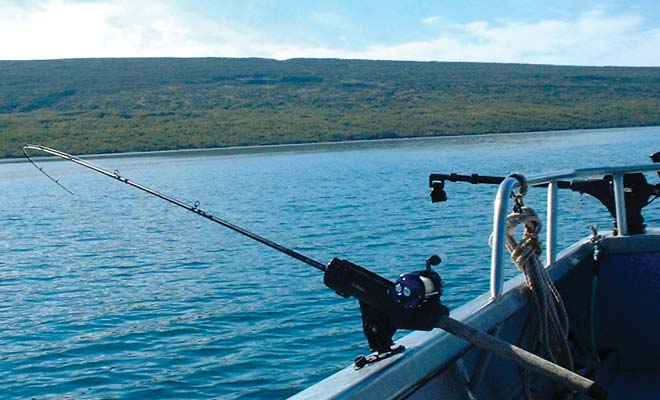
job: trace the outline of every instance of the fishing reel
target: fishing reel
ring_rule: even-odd
[[[435,271],[431,269],[431,266],[436,266],[440,264],[441,260],[439,256],[433,254],[426,262],[426,269],[412,272],[400,275],[395,283],[396,301],[405,309],[411,310],[422,306],[425,302],[437,300],[441,297],[443,289],[443,282],[439,274]]]
[[[404,350],[403,346],[394,346],[393,336],[397,329],[430,331],[436,327],[439,319],[449,314],[449,309],[440,303],[443,284],[439,274],[430,268],[440,263],[440,257],[432,256],[426,262],[426,269],[403,274],[394,282],[349,261],[336,258],[332,260],[325,270],[324,283],[342,297],[353,297],[359,299],[364,334],[368,341],[370,349],[378,354],[366,357],[362,356],[356,359],[355,366],[359,368],[365,365],[397,354]]]

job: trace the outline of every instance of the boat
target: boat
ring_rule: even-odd
[[[368,363],[362,356],[353,364],[293,396],[294,400],[317,399],[548,399],[562,398],[660,399],[660,229],[645,226],[642,209],[660,194],[660,185],[647,184],[646,175],[660,170],[660,153],[652,156],[653,164],[632,166],[599,167],[526,176],[482,177],[476,175],[430,174],[433,201],[446,201],[445,182],[498,183],[499,188],[494,202],[490,290],[449,313],[453,319],[506,343],[535,350],[541,347],[532,345],[535,307],[526,278],[522,273],[504,283],[503,274],[507,244],[507,214],[520,205],[524,186],[547,188],[547,210],[544,269],[561,298],[569,323],[566,340],[571,356],[570,369],[598,385],[602,391],[594,394],[567,389],[561,378],[538,374],[465,339],[440,328],[415,330],[397,341],[395,351],[375,351]],[[602,235],[592,228],[592,234],[560,251],[557,247],[557,229],[567,215],[558,215],[558,189],[570,189],[596,197],[612,214],[614,230]],[[548,357],[547,352],[539,351],[540,357]]]

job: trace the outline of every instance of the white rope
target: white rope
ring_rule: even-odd
[[[569,320],[562,300],[554,284],[548,275],[540,259],[541,247],[538,237],[541,227],[541,221],[533,209],[523,206],[507,216],[507,226],[506,245],[511,254],[511,258],[519,270],[524,273],[529,292],[531,312],[530,316],[537,316],[532,321],[533,328],[530,334],[530,350],[534,352],[543,351],[550,361],[557,363],[573,371],[573,362],[568,340]],[[524,224],[524,234],[518,243],[514,237],[516,227]],[[529,388],[525,384],[525,391],[529,394]]]

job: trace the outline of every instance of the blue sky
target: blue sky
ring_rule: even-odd
[[[0,60],[96,57],[260,57],[280,59],[300,57],[451,61],[514,62],[574,65],[609,65],[660,66],[660,1],[568,1],[562,0],[544,1],[511,0],[489,1],[404,1],[363,1],[251,0],[235,1],[185,0],[139,1],[117,0],[42,0],[30,1],[0,0]]]

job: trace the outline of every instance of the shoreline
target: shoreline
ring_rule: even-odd
[[[483,133],[410,137],[374,139],[362,139],[338,141],[290,143],[259,145],[233,146],[223,147],[199,148],[168,150],[142,151],[133,151],[114,153],[75,154],[75,156],[90,159],[119,158],[146,157],[155,157],[173,155],[182,156],[212,154],[224,154],[228,155],[264,153],[313,148],[322,146],[333,147],[339,147],[358,144],[383,144],[390,143],[465,138],[472,138],[498,136],[511,136],[537,134],[567,134],[581,132],[636,130],[660,128],[660,125],[644,126],[614,127],[555,130],[506,132],[496,133]],[[25,157],[0,158],[0,164],[29,162]],[[34,156],[33,159],[44,161],[60,159],[53,156]]]

